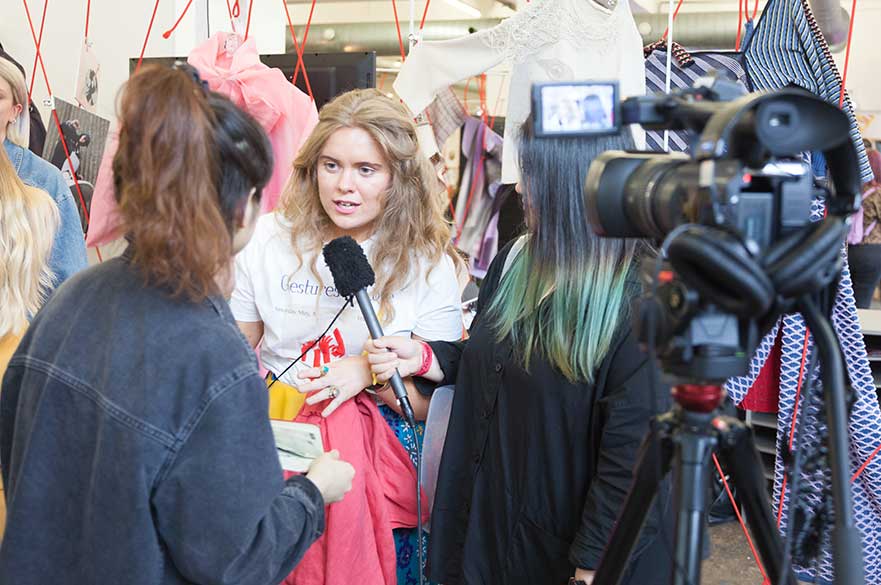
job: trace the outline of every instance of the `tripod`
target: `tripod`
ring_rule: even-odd
[[[641,527],[649,512],[660,483],[672,467],[675,471],[674,482],[674,502],[677,509],[674,558],[675,564],[673,581],[674,585],[696,585],[700,584],[701,554],[705,523],[711,453],[716,452],[730,474],[735,485],[768,577],[774,585],[779,584],[783,554],[783,545],[774,525],[761,471],[761,463],[754,447],[750,430],[739,419],[715,415],[725,393],[719,385],[684,384],[673,387],[674,409],[654,419],[643,443],[634,476],[634,480],[593,581],[595,585],[617,584],[623,575]],[[791,572],[785,582],[793,585],[797,582]]]

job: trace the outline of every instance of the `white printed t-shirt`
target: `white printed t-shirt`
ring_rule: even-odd
[[[263,366],[278,375],[326,329],[344,302],[334,287],[332,275],[321,257],[317,263],[318,279],[310,267],[311,256],[304,254],[301,267],[291,245],[291,226],[279,213],[270,213],[259,218],[252,241],[236,256],[236,285],[229,304],[237,321],[264,323],[264,339],[261,349]],[[374,309],[379,317],[385,335],[415,335],[428,340],[454,341],[462,338],[463,324],[457,277],[452,259],[445,254],[425,281],[429,263],[423,260],[418,274],[413,274],[404,288],[393,295],[394,318],[390,323],[380,314],[378,298],[373,299]],[[325,337],[309,351],[306,357],[280,379],[287,384],[297,386],[297,370],[320,366],[346,356],[360,355],[369,336],[366,324],[356,303],[348,307]],[[361,244],[369,260],[372,241],[367,240]]]

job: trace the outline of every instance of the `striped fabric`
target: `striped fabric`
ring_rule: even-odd
[[[747,74],[754,90],[773,90],[792,85],[797,85],[836,105],[840,102],[841,78],[826,42],[810,10],[807,0],[769,0],[744,54]],[[849,97],[845,95],[843,108],[850,119],[852,140],[857,150],[861,175],[864,182],[871,181],[873,178]]]
[[[674,42],[673,63],[671,70],[671,89],[683,89],[693,86],[694,82],[711,71],[715,71],[719,79],[726,79],[740,84],[748,91],[748,83],[745,71],[740,61],[741,55],[733,52],[696,52],[688,53]],[[645,63],[647,93],[664,93],[666,89],[666,47],[662,46],[651,50],[657,43],[645,48],[648,52]],[[671,151],[689,152],[689,133],[683,132],[669,132],[669,145]],[[646,133],[646,143],[649,150],[663,151],[664,132],[651,131]]]

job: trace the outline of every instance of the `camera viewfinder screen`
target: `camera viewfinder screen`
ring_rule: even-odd
[[[599,83],[583,82],[567,84],[550,84],[537,87],[540,107],[541,134],[547,135],[562,134],[577,135],[605,134],[614,133],[618,130],[617,109],[617,83]]]

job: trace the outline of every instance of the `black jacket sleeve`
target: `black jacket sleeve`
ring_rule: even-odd
[[[174,455],[155,489],[152,503],[159,533],[177,569],[188,581],[205,584],[268,585],[281,582],[324,530],[324,502],[316,486],[302,475],[284,481],[268,417],[265,385],[256,374],[235,383],[218,394],[193,422],[193,430]]]
[[[624,335],[607,359],[611,360],[604,386],[596,388],[599,395],[597,402],[598,416],[593,418],[601,424],[600,443],[595,477],[588,491],[580,527],[570,549],[570,560],[575,566],[587,569],[596,569],[630,488],[639,450],[649,428],[650,417],[669,408],[670,387],[660,382],[660,373],[652,370],[655,366],[639,348],[635,334],[630,330]],[[657,514],[659,507],[653,505],[634,551],[636,556],[649,545],[658,533],[660,521]],[[663,499],[660,508],[666,508],[669,491],[668,485],[663,483],[657,497]],[[653,381],[657,386],[654,393],[655,404],[651,390]]]
[[[503,248],[492,261],[480,288],[475,313],[475,317],[472,323],[472,329],[475,327],[490,304],[501,279],[505,261],[516,239]],[[454,384],[457,378],[459,361],[462,353],[467,344],[467,340],[452,342],[439,341],[428,342],[444,374],[444,378],[438,386]]]

